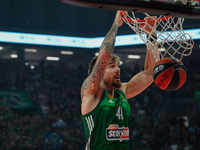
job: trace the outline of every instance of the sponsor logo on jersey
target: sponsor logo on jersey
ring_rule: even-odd
[[[117,140],[122,141],[126,139],[129,139],[129,128],[127,127],[121,127],[120,129],[118,125],[109,125],[109,126],[106,130],[106,136],[107,140]]]

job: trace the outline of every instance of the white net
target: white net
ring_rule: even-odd
[[[154,50],[158,49],[159,50],[160,58],[169,57],[174,57],[179,59],[180,61],[183,57],[184,56],[188,56],[192,53],[192,49],[194,45],[194,42],[189,34],[185,33],[182,27],[183,21],[184,23],[184,18],[177,18],[168,16],[164,16],[154,17],[146,13],[144,13],[144,17],[149,18],[149,17],[153,19],[156,23],[152,25],[148,23],[147,24],[147,20],[140,20],[135,16],[134,12],[132,12],[132,16],[128,15],[126,16],[128,17],[123,17],[125,23],[129,25],[140,37],[145,43],[147,47],[147,49],[151,51],[152,54],[153,52],[156,59],[156,51]],[[147,28],[151,29],[149,33],[146,29],[148,29]],[[124,13],[123,10],[122,13]]]
[[[184,5],[188,5],[199,6],[199,0],[175,0],[175,4],[176,3]]]

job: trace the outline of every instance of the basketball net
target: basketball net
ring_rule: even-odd
[[[155,58],[157,58],[158,57],[157,50],[159,51],[159,55],[161,59],[165,57],[174,57],[179,59],[180,61],[183,57],[184,56],[188,56],[192,53],[192,49],[194,45],[194,42],[189,34],[184,32],[182,25],[184,21],[184,18],[177,18],[169,16],[160,16],[155,18],[155,16],[153,17],[146,13],[144,13],[144,17],[151,17],[156,22],[153,26],[147,23],[147,20],[141,20],[137,18],[136,17],[134,13],[135,12],[132,12],[132,16],[128,15],[126,16],[122,10],[121,15],[123,16],[123,20],[127,25],[128,23],[129,27],[135,31],[135,33],[139,35],[146,45],[148,50],[150,50],[152,54],[153,53]],[[145,29],[146,27],[150,28],[151,32],[146,31]]]
[[[186,5],[199,6],[199,2],[200,0],[175,0],[175,3],[177,3],[181,5]]]

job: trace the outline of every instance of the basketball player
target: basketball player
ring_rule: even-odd
[[[89,68],[88,72],[89,76],[85,80],[82,86],[81,91],[81,96],[82,100],[81,109],[82,117],[86,134],[86,150],[129,150],[129,125],[131,117],[131,112],[129,104],[127,100],[128,99],[133,97],[140,93],[148,87],[153,81],[152,71],[156,62],[153,56],[148,50],[146,54],[145,69],[141,72],[135,75],[129,82],[125,83],[120,83],[120,70],[119,66],[120,62],[120,58],[112,53],[114,49],[115,40],[117,33],[118,29],[123,23],[123,21],[119,11],[117,11],[115,19],[113,24],[107,34],[100,48],[98,57],[94,57],[91,62]]]

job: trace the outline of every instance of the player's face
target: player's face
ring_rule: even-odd
[[[104,84],[108,86],[112,86],[116,88],[120,88],[121,86],[120,75],[120,71],[119,64],[120,63],[116,62],[110,60],[107,66],[104,76]]]

